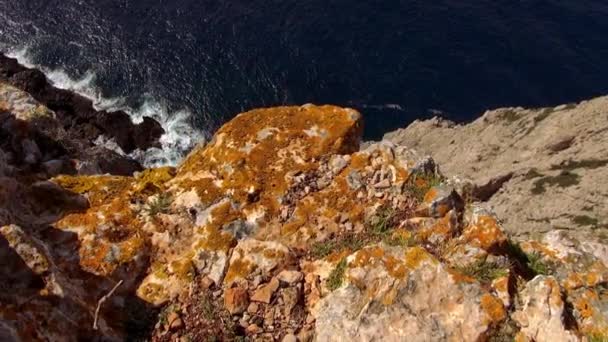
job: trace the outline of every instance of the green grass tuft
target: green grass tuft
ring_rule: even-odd
[[[347,265],[346,259],[345,258],[340,261],[332,271],[329,276],[327,280],[327,287],[332,291],[336,290],[342,285]]]
[[[542,256],[538,253],[527,254],[527,261],[528,259],[527,265],[530,269],[536,275],[549,275],[553,272],[549,265],[542,260]]]
[[[422,202],[426,194],[430,189],[443,183],[444,179],[440,176],[435,174],[430,174],[426,173],[428,174],[414,175],[409,178],[404,190],[412,195],[418,202]]]
[[[497,278],[502,277],[508,275],[508,267],[492,262],[488,262],[485,260],[483,260],[469,265],[455,268],[456,270],[463,274],[474,278],[478,280],[483,283],[488,283]]]

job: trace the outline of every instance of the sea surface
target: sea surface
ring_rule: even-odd
[[[99,108],[125,108],[137,120],[143,115],[153,115],[169,130],[161,150],[147,164],[174,164],[201,138],[210,134],[237,113],[257,107],[287,104],[328,103],[354,107],[364,114],[366,124],[365,139],[378,139],[384,132],[405,126],[413,120],[439,114],[456,121],[472,120],[488,109],[504,106],[550,106],[608,94],[608,0],[598,0],[381,0],[225,0],[0,0],[0,51],[19,58],[21,62],[42,68],[56,85],[75,90],[94,99]]]

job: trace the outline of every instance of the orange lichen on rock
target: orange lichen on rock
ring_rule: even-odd
[[[69,214],[55,224],[56,228],[72,231],[78,234],[81,243],[79,251],[81,266],[85,269],[99,275],[110,275],[120,266],[136,262],[141,262],[147,253],[147,241],[142,231],[143,221],[138,217],[138,213],[132,208],[132,202],[139,197],[143,200],[146,196],[139,193],[137,189],[138,182],[130,177],[98,176],[62,176],[52,180],[66,189],[85,196],[89,200],[90,208],[82,213],[75,213]]]
[[[288,187],[285,176],[289,172],[307,171],[314,167],[317,159],[329,154],[354,152],[358,147],[359,138],[362,127],[360,114],[353,110],[330,106],[316,106],[308,105],[300,107],[280,107],[254,110],[239,115],[221,128],[207,146],[190,154],[177,170],[177,176],[172,185],[181,191],[196,190],[202,202],[209,204],[224,194],[230,194],[235,201],[244,205],[262,205],[270,214],[276,214],[279,207],[278,199],[285,193]],[[199,183],[204,179],[208,179],[207,184]],[[210,187],[216,189],[209,192]]]
[[[507,313],[504,307],[503,302],[499,299],[490,294],[487,293],[482,296],[480,301],[480,305],[487,318],[489,324],[495,324],[500,322],[506,319]]]
[[[478,245],[481,248],[487,251],[492,251],[500,248],[504,246],[508,240],[507,237],[502,230],[494,217],[486,215],[481,215],[471,224],[465,228],[462,235],[467,242]]]

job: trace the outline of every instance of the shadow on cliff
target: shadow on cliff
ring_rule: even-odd
[[[86,212],[90,205],[85,197],[67,190],[47,179],[58,174],[73,174],[77,172],[70,157],[70,149],[80,147],[76,145],[66,145],[45,119],[41,118],[25,122],[6,112],[0,112],[0,192],[0,278],[0,340],[12,340],[10,329],[16,330],[24,340],[75,340],[90,341],[123,340],[134,341],[147,339],[156,315],[155,309],[135,296],[135,289],[142,279],[123,279],[132,265],[122,265],[108,277],[96,275],[83,268],[80,256],[81,244],[75,232],[53,228],[54,224],[69,214]],[[95,310],[99,300],[110,291],[121,280],[125,281],[100,308],[100,330],[93,330]],[[24,141],[30,141],[41,148],[30,151]],[[102,164],[103,168],[117,168],[116,164]],[[101,156],[92,154],[92,159]],[[118,170],[124,173],[119,164]]]
[[[100,330],[94,331],[93,326],[95,311],[98,301],[105,295],[121,280],[118,276],[119,270],[106,277],[98,276],[82,268],[79,252],[81,246],[77,234],[52,227],[52,223],[27,225],[21,222],[20,229],[15,226],[4,226],[0,239],[0,322],[3,320],[22,334],[25,340],[36,340],[40,338],[32,327],[36,326],[38,330],[55,337],[76,337],[76,340],[90,341],[114,339],[132,341],[146,339],[152,327],[156,313],[155,309],[134,295],[134,287],[126,288],[120,285],[112,295],[100,308]],[[36,210],[55,220],[60,220],[65,214],[86,211],[86,198],[55,186],[52,191],[30,188],[30,205],[35,205]],[[139,284],[142,279],[123,279],[126,283]],[[12,225],[18,222],[7,222]]]

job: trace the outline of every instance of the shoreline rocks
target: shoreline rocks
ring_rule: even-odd
[[[159,139],[164,132],[159,123],[147,117],[139,124],[133,124],[129,116],[123,111],[108,112],[95,110],[91,100],[67,90],[59,89],[51,85],[42,72],[35,69],[30,69],[19,64],[16,59],[12,59],[0,54],[0,81],[11,85],[29,94],[39,103],[57,114],[55,118],[69,135],[72,139],[92,142],[102,135],[108,139],[113,139],[125,153],[129,153],[136,149],[144,150],[154,147],[160,147]]]

